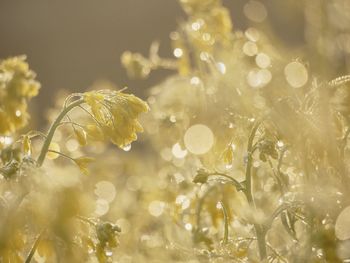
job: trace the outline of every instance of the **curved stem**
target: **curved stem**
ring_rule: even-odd
[[[253,151],[253,145],[255,136],[257,131],[260,124],[260,122],[256,122],[254,125],[248,140],[247,152],[248,152],[246,172],[246,183],[245,194],[248,202],[251,207],[255,208],[255,203],[253,198],[252,189],[252,165],[253,159],[252,155]],[[255,223],[254,226],[257,238],[258,246],[259,250],[260,258],[262,261],[267,257],[266,244],[265,236],[266,232],[263,226]]]
[[[44,161],[55,132],[57,128],[60,124],[65,115],[74,108],[80,105],[85,101],[81,98],[73,102],[67,106],[63,108],[63,109],[56,119],[52,124],[49,130],[43,145],[39,156],[37,160],[37,165],[38,167],[42,166],[42,165]]]
[[[57,154],[70,160],[74,162],[74,159],[66,154],[63,153],[58,151],[52,150],[49,149],[48,152],[56,153]]]
[[[213,172],[208,174],[210,176],[215,176],[215,175],[223,177],[229,179],[233,184],[236,188],[238,192],[239,191],[244,190],[244,186],[242,186],[242,184],[232,177],[223,173],[217,172]]]
[[[220,203],[224,218],[224,233],[223,244],[227,244],[228,242],[228,234],[229,230],[228,215],[227,210],[223,202],[222,201],[218,202]]]

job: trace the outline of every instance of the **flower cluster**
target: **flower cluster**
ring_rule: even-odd
[[[109,139],[114,144],[122,148],[128,145],[137,139],[137,132],[142,132],[143,128],[137,119],[140,114],[148,111],[149,109],[147,103],[133,95],[124,93],[119,91],[111,91],[104,90],[98,91],[88,92],[84,94],[84,100],[90,108],[93,117],[97,124],[98,125],[94,129],[88,128],[88,133],[93,138],[100,138]]]
[[[27,124],[29,117],[27,110],[27,101],[38,94],[38,91],[41,85],[35,79],[35,73],[29,69],[25,56],[20,56],[7,59],[0,62],[0,134],[5,135],[12,134]]]

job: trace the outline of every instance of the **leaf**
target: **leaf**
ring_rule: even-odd
[[[94,158],[88,157],[78,157],[80,158],[73,159],[76,164],[79,168],[84,174],[88,174],[88,170],[87,168],[89,164],[95,160]]]
[[[203,184],[207,182],[209,175],[209,174],[206,170],[201,168],[197,171],[197,175],[194,177],[193,182],[195,183],[199,183]]]
[[[288,211],[283,211],[280,216],[281,218],[282,225],[283,225],[285,229],[291,237],[295,240],[297,240],[296,235],[295,229],[294,227],[295,221],[292,216],[290,212]]]

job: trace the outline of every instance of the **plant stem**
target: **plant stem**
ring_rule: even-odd
[[[232,177],[223,173],[218,172],[215,172],[207,174],[210,176],[215,176],[215,175],[223,177],[228,179],[232,182],[235,187],[236,187],[237,191],[241,191],[244,190],[244,186],[242,186],[242,184]]]
[[[228,234],[229,230],[228,215],[227,210],[223,202],[220,201],[221,208],[223,212],[224,220],[224,233],[223,244],[227,244],[228,242]]]
[[[25,263],[30,263],[32,258],[33,257],[38,246],[41,240],[41,238],[45,230],[46,229],[42,230],[40,234],[37,237],[25,261]]]
[[[37,160],[37,165],[38,167],[42,166],[42,165],[44,161],[55,132],[57,128],[60,124],[65,115],[74,108],[80,105],[85,101],[81,98],[73,102],[67,106],[63,108],[63,109],[56,119],[52,124],[49,130],[43,145],[39,156]]]
[[[256,133],[260,124],[260,122],[256,122],[252,130],[248,140],[247,153],[248,151],[246,174],[246,183],[245,194],[248,202],[251,207],[255,209],[255,205],[252,193],[252,165],[253,159],[252,155],[253,151],[253,144]],[[265,236],[266,232],[262,225],[256,224],[255,222],[254,226],[257,238],[258,245],[260,258],[262,262],[266,257],[267,257]]]
[[[254,125],[248,140],[247,153],[248,154],[247,158],[246,177],[246,184],[245,193],[249,204],[255,206],[252,194],[252,184],[251,175],[253,156],[252,158],[252,153],[254,138],[256,134],[258,128],[260,124],[260,122],[258,122]]]

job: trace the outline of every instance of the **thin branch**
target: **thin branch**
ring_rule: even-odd
[[[43,229],[39,235],[37,237],[25,261],[25,263],[30,263],[32,258],[34,255],[37,248],[46,229]]]

